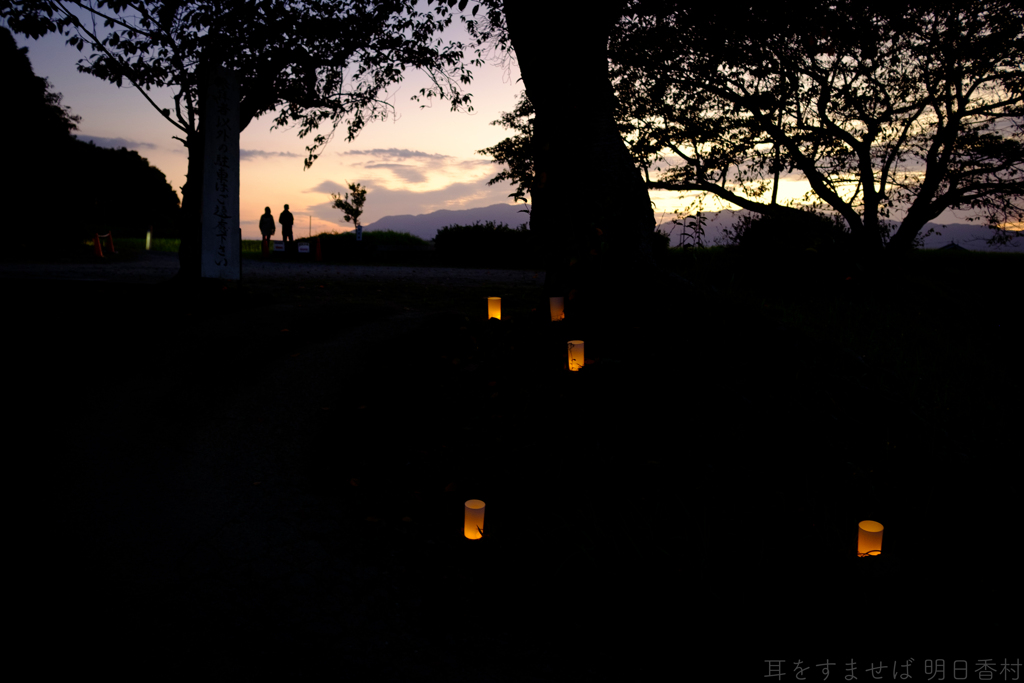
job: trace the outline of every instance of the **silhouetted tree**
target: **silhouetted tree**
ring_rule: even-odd
[[[86,236],[94,232],[104,234],[112,229],[117,236],[130,237],[143,237],[151,228],[158,237],[179,237],[180,206],[178,197],[163,173],[137,152],[123,147],[116,149],[101,147],[89,142],[77,141],[68,160],[68,171],[74,174],[80,198],[75,204],[75,210],[81,212],[81,222],[86,229]]]
[[[984,216],[1001,240],[1010,234],[997,228],[1024,220],[1024,118],[1024,10],[1015,2],[976,0],[931,4],[837,0],[781,5],[718,3],[696,7],[680,1],[649,4],[639,0],[632,7],[657,7],[657,12],[629,14],[618,26],[611,42],[613,77],[634,139],[646,141],[649,165],[669,155],[678,161],[648,187],[707,192],[750,210],[776,216],[785,211],[774,197],[782,170],[793,172],[809,181],[816,205],[829,207],[844,218],[861,256],[871,260],[885,252],[896,254],[908,251],[925,224],[947,209],[967,209]],[[891,239],[885,220],[899,213],[904,215]]]
[[[511,112],[502,113],[502,117],[491,123],[516,132],[513,136],[506,138],[494,146],[478,151],[478,154],[490,156],[495,163],[507,166],[493,178],[488,181],[488,186],[504,182],[512,182],[515,191],[509,195],[515,201],[527,202],[526,194],[531,194],[534,180],[534,171],[532,151],[532,129],[534,110],[524,91],[520,96],[515,109]]]
[[[46,78],[35,75],[28,57],[28,48],[18,48],[15,39],[9,30],[0,25],[0,47],[4,68],[4,88],[12,97],[8,97],[8,105],[0,109],[5,131],[24,131],[38,137],[37,142],[62,139],[70,141],[72,132],[76,130],[81,117],[71,114],[70,106],[61,105],[62,95],[51,90],[52,86]],[[19,134],[14,141],[25,138]]]
[[[342,195],[338,193],[332,193],[333,203],[334,207],[343,211],[345,222],[352,222],[357,232],[360,227],[359,219],[363,212],[366,196],[366,189],[357,183],[349,183],[348,186],[351,192],[351,200],[349,192]]]
[[[383,100],[386,89],[402,79],[404,68],[420,68],[431,76],[434,86],[419,93],[426,98],[450,99],[453,109],[469,105],[469,96],[459,90],[472,79],[459,44],[434,39],[452,21],[451,3],[437,3],[432,11],[417,12],[414,0],[388,0],[371,4],[355,0],[307,0],[297,3],[281,0],[224,3],[211,0],[98,0],[94,3],[50,0],[21,0],[0,11],[13,31],[35,37],[55,31],[67,36],[70,45],[95,50],[78,68],[118,85],[130,83],[183,135],[177,138],[189,149],[188,180],[182,190],[184,225],[181,254],[182,275],[199,276],[198,238],[200,226],[204,139],[200,114],[204,73],[216,66],[225,66],[240,76],[240,130],[262,115],[276,111],[275,126],[298,124],[300,137],[317,131],[319,125],[330,120],[330,132],[316,134],[307,149],[307,168],[343,122],[351,141],[368,120],[386,117],[391,106]],[[157,87],[173,89],[173,107],[160,107],[148,92]]]
[[[807,217],[777,202],[777,188],[784,169],[809,179],[819,206],[831,207],[849,226],[864,256],[908,250],[926,223],[948,208],[969,209],[986,217],[1000,242],[1013,234],[998,227],[1023,220],[1022,82],[1023,10],[1007,0],[947,3],[933,10],[895,3],[812,2],[778,7],[730,2],[697,6],[673,0],[632,0],[624,5],[610,35],[608,53],[618,129],[649,188],[705,192],[775,219],[778,224]],[[512,180],[519,198],[535,183],[530,99],[523,98],[515,110],[496,122],[517,134],[484,151],[509,167],[491,182]],[[885,219],[902,210],[907,212],[890,240]],[[649,171],[667,158],[677,162],[652,181]],[[590,159],[587,173],[604,168]]]
[[[551,295],[585,293],[599,301],[647,287],[646,279],[655,272],[652,249],[655,223],[651,202],[643,179],[622,138],[615,119],[616,101],[608,73],[608,39],[627,5],[626,0],[604,0],[564,3],[506,0],[500,5],[507,25],[507,39],[515,50],[527,96],[535,111],[532,132],[533,175],[530,229],[541,238],[548,260],[545,286]],[[493,3],[487,10],[495,35],[500,33],[500,18]],[[593,197],[599,209],[591,211],[583,199]],[[570,28],[565,25],[565,16],[579,18]]]
[[[4,157],[9,167],[4,188],[7,222],[18,247],[14,250],[38,253],[70,249],[97,231],[103,233],[113,228],[119,236],[141,236],[150,226],[165,236],[174,235],[179,207],[178,198],[162,173],[134,151],[108,149],[78,140],[72,135],[81,119],[62,103],[62,94],[53,92],[47,79],[35,75],[25,48],[18,48],[11,33],[0,26],[0,52],[6,78],[4,94],[9,105],[0,109],[0,125],[9,135]]]
[[[53,92],[47,79],[35,75],[25,48],[19,49],[10,31],[0,26],[0,62],[4,75],[5,106],[0,107],[0,128],[5,135],[3,194],[7,239],[15,238],[17,247],[2,250],[9,255],[14,251],[37,248],[34,243],[45,227],[50,229],[50,236],[59,238],[53,231],[65,232],[70,216],[61,211],[62,206],[52,201],[53,196],[62,189],[58,180],[61,160],[66,159],[75,140],[72,134],[81,118],[72,114],[69,106],[62,105],[60,93]]]

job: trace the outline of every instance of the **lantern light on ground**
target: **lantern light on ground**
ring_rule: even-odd
[[[564,297],[549,297],[550,304],[551,320],[554,321],[559,321],[564,319]]]
[[[465,513],[464,534],[466,538],[475,540],[482,538],[482,531],[484,524],[484,520],[485,502],[476,499],[466,501],[465,506]]]
[[[858,524],[858,556],[880,555],[881,551],[883,529],[883,525],[875,521],[869,520],[864,520]]]
[[[577,371],[584,366],[584,342],[581,340],[568,341],[568,362],[570,371]]]
[[[488,297],[488,319],[494,318],[501,320],[501,301],[500,297]]]

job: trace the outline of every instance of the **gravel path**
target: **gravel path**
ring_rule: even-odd
[[[243,263],[242,281],[320,279],[338,281],[386,280],[416,284],[446,284],[456,286],[470,286],[487,284],[520,285],[534,285],[543,283],[543,271],[519,270],[419,267],[329,264],[312,262],[265,261],[247,258]],[[13,278],[108,281],[118,282],[157,283],[171,278],[178,270],[177,254],[144,252],[131,261],[88,263],[0,263],[0,277]]]

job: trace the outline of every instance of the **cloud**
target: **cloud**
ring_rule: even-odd
[[[131,150],[146,149],[157,149],[157,145],[150,143],[130,141],[123,138],[110,138],[82,135],[76,135],[77,139],[86,143],[91,142],[99,147],[115,149],[126,148]]]
[[[324,181],[315,187],[304,191],[308,193],[321,193],[325,194],[338,193],[343,193],[348,192],[348,188],[334,181]]]
[[[364,155],[377,157],[381,159],[388,160],[425,159],[436,160],[451,158],[446,155],[438,154],[434,154],[413,150],[392,148],[386,149],[377,148],[368,150],[351,150],[343,152],[339,152],[339,155]]]
[[[242,160],[283,157],[299,157],[302,155],[292,152],[275,152],[260,150],[246,150],[242,149],[240,152],[240,160]]]
[[[339,152],[339,155],[359,155],[367,159],[360,164],[351,158],[347,163],[354,163],[371,172],[388,172],[390,176],[379,176],[375,179],[387,184],[387,179],[400,182],[400,186],[430,182],[434,186],[453,181],[464,181],[468,177],[477,177],[482,170],[489,170],[490,161],[486,159],[460,159],[449,155],[428,153],[422,151],[396,148],[382,149],[376,149]]]
[[[402,164],[378,163],[367,164],[365,168],[382,169],[388,169],[395,175],[406,182],[413,183],[420,183],[425,182],[427,178],[423,171],[413,166]]]

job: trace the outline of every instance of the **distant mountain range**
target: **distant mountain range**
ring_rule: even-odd
[[[478,222],[485,223],[489,221],[505,224],[513,228],[529,221],[529,204],[496,205],[462,210],[441,210],[427,214],[387,216],[365,226],[364,230],[390,230],[409,233],[427,240],[433,239],[439,229],[452,225],[468,225]],[[970,250],[1024,252],[1024,232],[1017,241],[1017,245],[997,249],[988,246],[984,243],[991,235],[991,231],[983,225],[958,223],[945,225],[930,223],[925,228],[935,228],[937,233],[925,238],[924,245],[926,249],[937,249],[953,243]],[[723,239],[722,230],[735,224],[746,211],[705,212],[705,244],[710,246]],[[667,220],[659,226],[663,232],[670,233],[672,247],[678,244],[680,228]]]
[[[453,225],[470,225],[476,222],[485,223],[489,221],[505,224],[516,229],[519,225],[530,222],[528,213],[521,213],[524,209],[528,211],[531,206],[523,204],[508,205],[496,204],[491,206],[460,210],[440,210],[427,214],[386,216],[362,228],[367,231],[379,231],[390,230],[409,233],[426,240],[432,240],[441,228]]]
[[[926,224],[924,232],[933,227],[936,233],[924,238],[924,249],[937,249],[953,243],[966,249],[980,251],[1024,252],[1024,233],[1016,240],[1016,244],[1000,248],[990,247],[985,243],[992,236],[992,231],[983,225],[958,223],[945,225],[931,222]],[[751,213],[742,209],[741,211],[705,212],[704,239],[706,245],[713,246],[717,240],[724,240],[723,229],[732,227],[743,215]],[[671,246],[678,246],[681,228],[666,220],[659,226],[662,232],[670,233]]]

